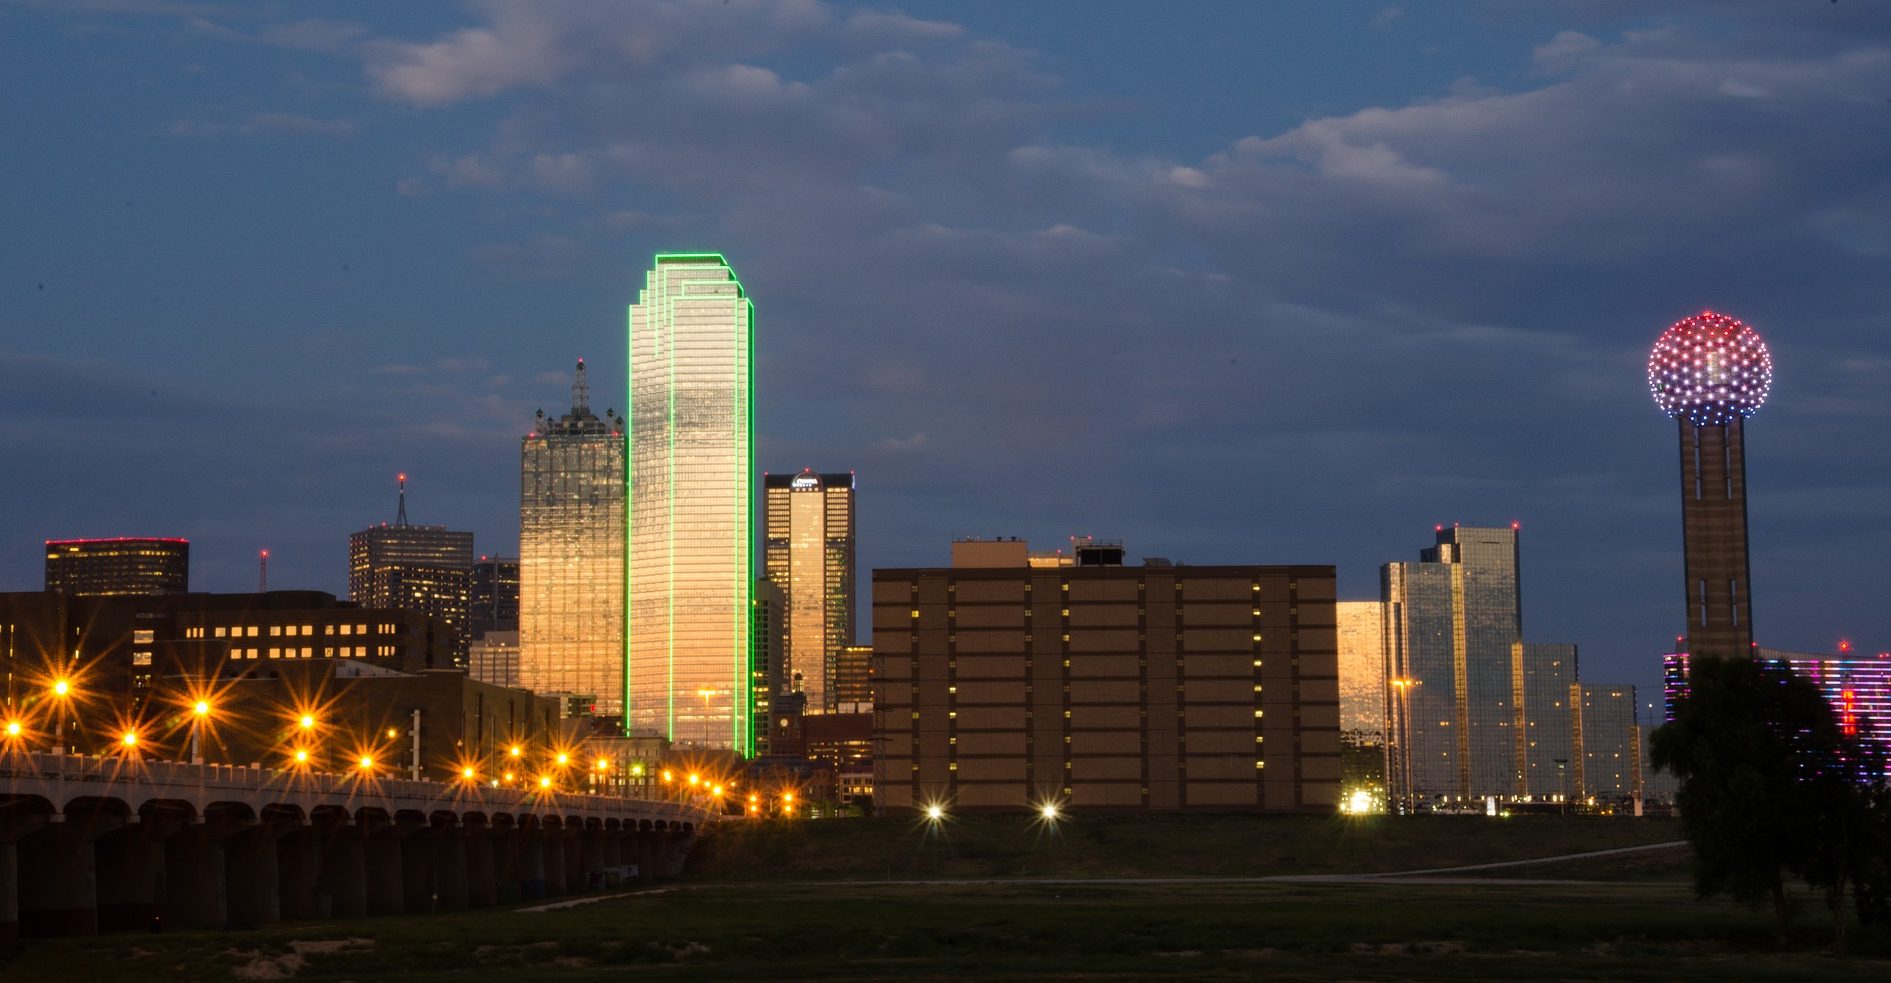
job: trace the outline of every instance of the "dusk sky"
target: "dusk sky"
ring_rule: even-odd
[[[758,462],[765,470],[858,470],[861,568],[944,564],[952,536],[1018,535],[1046,548],[1075,533],[1126,539],[1130,561],[1336,564],[1343,598],[1376,598],[1380,563],[1416,559],[1438,523],[1522,524],[1525,639],[1579,644],[1584,678],[1650,685],[1683,617],[1676,429],[1648,398],[1645,355],[1667,324],[1708,307],[1745,319],[1772,345],[1775,389],[1747,430],[1755,636],[1776,648],[1891,650],[1891,336],[1891,4],[1850,0],[1066,3],[653,2],[292,5],[87,0],[0,4],[0,420],[9,472],[0,524],[0,590],[38,590],[46,537],[188,536],[195,590],[254,590],[258,548],[271,549],[270,585],[345,592],[347,533],[395,517],[394,473],[409,473],[411,519],[473,530],[480,553],[517,551],[520,442],[537,410],[564,411],[574,359],[589,360],[595,408],[624,409],[625,311],[656,251],[725,253],[757,305]]]

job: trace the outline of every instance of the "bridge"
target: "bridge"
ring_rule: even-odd
[[[626,875],[647,884],[679,869],[697,825],[717,818],[711,808],[689,803],[333,774],[14,751],[0,754],[0,940],[172,927],[253,927],[284,919],[331,918],[454,910],[574,892]]]

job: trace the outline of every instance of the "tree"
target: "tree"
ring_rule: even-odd
[[[1696,891],[1703,897],[1720,894],[1751,903],[1772,902],[1782,943],[1791,921],[1785,888],[1789,873],[1824,891],[1833,910],[1838,944],[1844,943],[1844,897],[1868,850],[1871,808],[1859,775],[1867,771],[1858,742],[1842,734],[1831,710],[1816,688],[1779,664],[1745,659],[1700,659],[1690,665],[1688,693],[1676,704],[1674,720],[1652,734],[1651,757],[1656,766],[1671,771],[1682,781],[1678,798],[1684,831],[1694,851]]]

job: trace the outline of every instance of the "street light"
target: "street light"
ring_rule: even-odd
[[[73,694],[74,687],[68,678],[62,676],[55,678],[48,688],[57,705],[55,710],[54,753],[64,753],[63,726],[65,717],[69,711],[69,701]]]
[[[200,737],[201,730],[213,711],[212,705],[208,699],[199,698],[191,706],[192,717],[190,749],[191,764],[202,764]]]

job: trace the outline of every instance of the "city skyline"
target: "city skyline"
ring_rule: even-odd
[[[637,268],[660,248],[720,248],[769,304],[756,465],[775,472],[831,460],[857,466],[875,491],[860,531],[859,569],[923,565],[951,535],[1114,535],[1185,562],[1334,562],[1342,599],[1375,597],[1375,573],[1425,524],[1524,525],[1532,538],[1525,578],[1560,595],[1533,608],[1532,635],[1580,643],[1586,675],[1655,687],[1658,650],[1682,629],[1672,430],[1649,418],[1636,365],[1659,327],[1707,308],[1733,311],[1765,332],[1784,368],[1750,462],[1753,589],[1760,643],[1793,651],[1891,647],[1869,559],[1890,546],[1891,460],[1867,436],[1885,423],[1891,348],[1876,327],[1890,142],[1871,121],[1890,27],[1863,4],[1740,4],[1646,12],[1605,5],[1322,5],[1322,11],[1218,11],[1239,47],[1099,4],[1088,41],[1062,36],[1049,13],[984,6],[813,7],[797,22],[759,9],[656,5],[649,19],[572,6],[384,11],[340,4],[321,22],[150,4],[151,13],[0,11],[17,50],[4,78],[57,96],[49,113],[9,108],[33,148],[1,164],[19,229],[61,229],[55,241],[11,235],[0,373],[20,455],[60,476],[24,489],[0,529],[0,582],[32,588],[44,539],[128,535],[190,538],[196,589],[251,590],[257,549],[271,549],[271,585],[344,592],[338,536],[383,511],[386,477],[406,469],[426,488],[427,515],[510,555],[518,425],[574,357],[590,355],[600,393],[624,391],[618,319]],[[583,42],[636,29],[653,55],[614,62]],[[595,114],[596,95],[641,87],[663,96]],[[523,53],[512,66],[480,60],[482,37]]]

